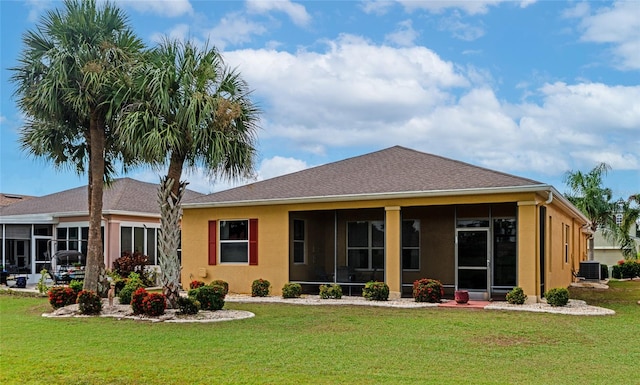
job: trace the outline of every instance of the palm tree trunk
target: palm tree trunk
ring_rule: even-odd
[[[88,242],[87,263],[83,288],[86,290],[92,290],[101,295],[105,288],[101,283],[101,277],[104,277],[105,270],[101,231],[101,225],[103,201],[104,175],[105,123],[98,117],[98,114],[95,110],[91,117],[89,131],[90,142],[89,155],[90,159],[89,164],[89,182],[88,186],[89,194],[89,235]]]
[[[161,226],[159,240],[159,262],[161,273],[161,281],[163,289],[163,293],[167,299],[168,308],[177,308],[180,288],[180,264],[177,253],[181,235],[180,230],[179,223],[182,213],[180,204],[186,187],[186,183],[175,183],[174,179],[163,177],[161,181],[158,193],[158,197],[161,213]],[[178,191],[177,195],[172,193],[176,184],[178,187]]]

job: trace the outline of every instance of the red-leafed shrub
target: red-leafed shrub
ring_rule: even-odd
[[[444,290],[442,285],[440,281],[433,279],[424,278],[417,280],[413,283],[413,296],[416,302],[427,302],[436,303],[440,302],[444,294]]]
[[[81,314],[93,315],[101,313],[102,308],[102,302],[100,297],[94,291],[83,290],[78,293],[77,297],[77,301],[79,308]]]
[[[156,317],[161,315],[165,313],[166,305],[166,298],[163,294],[157,293],[150,293],[143,299],[142,304],[144,310],[144,314],[152,317]]]
[[[54,309],[56,309],[70,305],[75,304],[78,293],[70,287],[57,286],[50,289],[48,293],[49,304],[50,303]]]
[[[134,314],[144,314],[143,300],[150,294],[143,288],[139,288],[131,295],[131,306]]]
[[[206,284],[202,281],[198,280],[194,280],[190,282],[189,287],[191,289],[196,289],[205,285]]]

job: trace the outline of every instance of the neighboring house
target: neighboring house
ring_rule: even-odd
[[[78,250],[86,255],[88,238],[88,188],[84,186],[0,207],[0,234],[2,238],[1,263],[9,272],[27,275],[29,284],[39,280],[41,268],[47,268],[51,254],[59,250]],[[105,264],[109,269],[113,261],[121,256],[124,251],[134,252],[139,251],[150,257],[150,264],[157,264],[157,240],[160,223],[160,214],[157,198],[157,184],[147,183],[128,178],[116,179],[109,187],[104,188],[102,230]],[[185,198],[194,198],[202,194],[188,190],[185,194]]]
[[[613,243],[605,238],[603,234],[602,229],[598,229],[594,235],[594,260],[606,265],[610,268],[621,260],[625,260],[619,245]],[[636,224],[630,231],[630,234],[635,241],[636,245],[636,252],[639,252],[638,248],[640,247],[640,224]]]
[[[249,293],[253,279],[263,278],[271,281],[272,295],[279,295],[285,282],[300,282],[308,292],[317,292],[319,284],[337,282],[348,292],[358,293],[368,280],[384,281],[390,286],[391,297],[410,296],[413,281],[422,278],[437,278],[445,285],[448,297],[457,289],[469,290],[472,298],[499,298],[516,286],[522,287],[530,300],[535,301],[549,288],[569,286],[580,262],[587,259],[588,219],[550,185],[398,146],[197,198],[183,203],[182,285],[196,279],[207,281],[221,279],[229,282],[231,292]]]
[[[30,196],[15,194],[0,193],[0,207],[10,205],[16,203],[22,202],[33,198],[33,196]]]

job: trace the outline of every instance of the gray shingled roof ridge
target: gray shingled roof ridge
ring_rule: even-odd
[[[229,202],[229,199],[220,199],[223,196],[234,194],[236,192],[242,194],[248,190],[262,186],[269,188],[280,181],[289,182],[299,174],[306,173],[314,173],[314,171],[338,168],[345,164],[349,164],[367,158],[371,158],[375,159],[377,155],[386,153],[393,154],[393,151],[402,151],[411,153],[420,156],[424,156],[451,164],[456,164],[468,169],[479,170],[498,176],[516,180],[523,182],[514,184],[512,187],[532,186],[543,186],[543,183],[530,179],[494,170],[438,155],[436,155],[396,145],[391,147],[368,153],[312,167],[302,170],[237,187],[217,192],[192,199],[184,202],[186,204],[210,203],[217,202]],[[239,202],[244,201],[251,201],[252,198],[243,197],[236,200]],[[413,192],[436,191],[444,191],[437,189],[429,190],[421,189]],[[345,195],[340,193],[325,195],[326,196],[340,196]],[[263,197],[257,199],[264,200],[270,200],[272,199]],[[293,197],[285,198],[276,198],[275,199],[293,199]],[[309,198],[312,196],[302,196],[302,198]],[[395,191],[389,191],[391,194]]]

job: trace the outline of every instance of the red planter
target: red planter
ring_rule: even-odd
[[[454,298],[457,304],[464,304],[468,303],[469,299],[469,294],[467,290],[456,290],[454,294]]]

